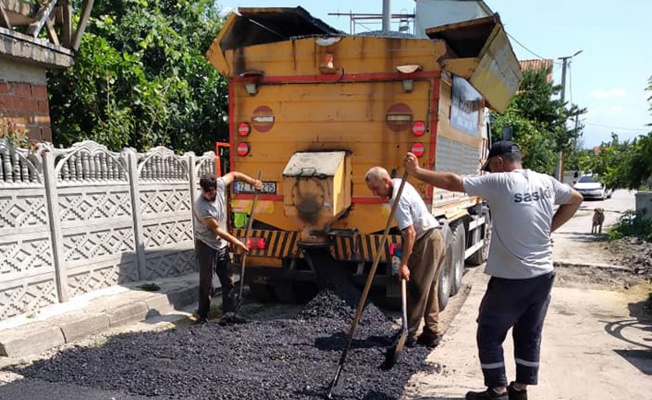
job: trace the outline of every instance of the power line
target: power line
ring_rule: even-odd
[[[548,60],[549,58],[544,57],[534,52],[524,45],[519,41],[512,35],[505,30],[505,32],[510,39],[511,39],[528,52],[538,58],[544,60]],[[553,60],[553,64],[561,65],[561,63],[557,61]]]
[[[645,128],[637,128],[619,127],[606,125],[593,123],[584,123],[584,125],[595,126],[604,128],[621,130],[645,132]]]

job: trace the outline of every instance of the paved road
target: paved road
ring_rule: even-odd
[[[604,240],[610,226],[618,222],[624,211],[635,209],[635,191],[616,190],[611,198],[603,201],[595,200],[585,200],[574,217],[553,234],[553,260],[581,264],[590,263],[607,264],[611,263],[612,255],[605,248]],[[602,235],[591,234],[591,228],[594,209],[599,207],[605,210],[605,218]]]
[[[652,391],[652,323],[637,319],[632,313],[647,296],[647,292],[624,292],[555,286],[544,330],[539,386],[529,388],[528,398],[534,400],[650,399]],[[453,321],[441,345],[431,353],[428,360],[433,364],[436,373],[421,373],[414,375],[406,387],[405,400],[462,400],[466,391],[482,389],[483,381],[476,348],[475,337],[477,312],[488,278],[478,270],[465,276],[473,285],[467,300]],[[555,260],[581,264],[591,263],[608,264],[610,254],[605,249],[604,236],[590,234],[593,207],[605,207],[607,225],[617,221],[623,211],[634,208],[634,192],[618,191],[607,201],[585,201],[577,215],[553,235]],[[514,375],[513,347],[508,333],[504,351],[507,371],[512,380]]]

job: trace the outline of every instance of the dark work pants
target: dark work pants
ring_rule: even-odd
[[[221,285],[223,305],[222,303],[223,314],[234,310],[236,304],[234,282],[234,277],[232,272],[229,267],[230,261],[230,257],[227,245],[218,251],[199,240],[195,240],[196,255],[199,266],[199,295],[198,318],[207,318],[210,306],[212,287],[212,278],[213,270],[217,274]]]
[[[514,354],[516,366],[516,382],[535,386],[538,381],[541,336],[544,322],[550,300],[550,294],[556,273],[553,272],[530,279],[505,279],[493,277],[489,281],[486,292],[480,306],[478,319],[477,342],[480,360],[486,386],[492,388],[508,385],[506,378],[502,344],[509,329],[513,327]]]

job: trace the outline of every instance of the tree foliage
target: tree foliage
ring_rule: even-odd
[[[513,133],[512,139],[522,149],[524,166],[538,171],[553,174],[558,158],[558,151],[570,151],[573,147],[573,143],[580,136],[581,127],[567,129],[566,122],[569,118],[577,116],[586,111],[574,105],[568,110],[560,100],[552,98],[561,91],[561,86],[552,85],[547,80],[550,69],[525,69],[523,73],[523,80],[518,92],[512,100],[506,112],[502,115],[492,114],[492,132],[495,138],[502,138],[503,128],[510,127]]]
[[[222,22],[215,4],[208,0],[111,0],[96,3],[74,65],[71,69],[49,73],[50,106],[54,140],[56,144],[68,145],[83,139],[92,139],[114,150],[127,146],[142,150],[164,144],[180,151],[191,150],[201,153],[212,148],[215,141],[226,140],[228,107],[226,82],[204,58],[204,53],[219,31]]]
[[[616,134],[612,132],[612,140],[608,143],[602,143],[599,154],[593,158],[589,164],[590,169],[595,173],[599,174],[604,183],[609,187],[618,188],[638,189],[643,185],[649,185],[652,177],[652,131],[646,135],[642,135],[630,141],[621,142]],[[647,90],[652,92],[652,77],[649,78]],[[648,99],[650,103],[650,110],[652,113],[652,95]]]

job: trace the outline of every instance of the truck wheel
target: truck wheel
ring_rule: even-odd
[[[484,241],[483,246],[477,252],[470,256],[468,260],[467,260],[470,265],[480,265],[486,261],[488,257],[490,243],[491,237],[491,221],[490,216],[487,212],[484,216],[485,218],[485,223],[482,228],[484,235],[483,234]]]
[[[287,304],[294,304],[298,302],[297,298],[292,282],[288,281],[276,281],[273,286],[274,293],[277,299],[280,303]]]
[[[275,298],[274,291],[272,286],[262,283],[254,283],[249,285],[249,287],[256,301],[263,303],[272,302]]]
[[[440,311],[445,309],[450,296],[451,286],[451,272],[453,264],[452,262],[453,254],[453,241],[451,240],[446,245],[446,255],[439,272],[438,283],[438,288],[437,292]]]
[[[453,296],[457,294],[461,288],[465,265],[465,258],[464,260],[466,239],[464,225],[460,222],[454,227],[452,250],[452,266],[451,271],[452,275],[451,284],[450,295]]]

